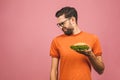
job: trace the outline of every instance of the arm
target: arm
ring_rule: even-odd
[[[92,65],[96,72],[99,72],[97,73],[102,74],[104,70],[105,67],[103,61],[102,60],[102,56],[95,56],[93,52],[92,51],[90,52],[88,57]]]
[[[51,69],[50,76],[50,80],[58,80],[58,69],[59,59],[54,57],[52,57]]]
[[[85,50],[79,50],[79,48],[75,50],[78,52],[88,57],[94,69],[100,74],[102,74],[104,70],[105,67],[103,61],[102,60],[102,56],[95,56],[95,55],[92,51],[91,47],[85,43],[78,43],[73,46],[80,45],[87,45],[89,48]]]
[[[97,73],[102,74],[104,70],[105,67],[103,61],[102,60],[102,56],[95,56],[95,55],[92,51],[90,47],[89,48],[88,50],[80,51],[80,53],[88,57],[92,65],[96,72],[99,72]]]

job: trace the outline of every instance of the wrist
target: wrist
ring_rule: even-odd
[[[90,57],[94,56],[94,54],[91,50],[89,53],[88,51],[88,57]]]

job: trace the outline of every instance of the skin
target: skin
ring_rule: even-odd
[[[105,67],[102,59],[102,56],[95,56],[90,47],[89,46],[89,50],[84,50],[86,51],[81,52],[82,54],[88,57],[92,65],[96,72],[98,72],[98,74],[102,74],[104,70]],[[64,27],[60,27],[63,32],[66,31],[66,28],[72,28],[73,30],[73,34],[72,35],[80,33],[81,31],[76,23],[75,17],[71,17],[70,19],[65,22]],[[54,57],[52,57],[51,65],[50,80],[58,80],[58,69],[59,59]],[[59,23],[60,23],[66,20],[65,16],[63,15],[57,18],[58,22]],[[62,28],[66,27],[65,28],[65,29]]]

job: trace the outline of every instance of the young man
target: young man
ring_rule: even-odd
[[[51,67],[50,80],[92,80],[91,77],[91,65],[95,70],[97,73],[102,74],[104,70],[104,64],[102,60],[102,53],[100,45],[98,38],[94,35],[83,31],[79,29],[79,27],[77,23],[78,18],[77,16],[77,12],[75,8],[71,7],[63,7],[63,8],[59,10],[56,12],[56,16],[58,20],[58,24],[56,25],[65,33],[54,38],[51,44],[50,53],[50,55],[52,59]],[[83,43],[89,46],[89,49],[82,52],[77,52],[71,49],[70,46],[74,44],[78,44],[79,43]]]

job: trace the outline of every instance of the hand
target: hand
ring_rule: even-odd
[[[81,54],[88,56],[92,53],[91,47],[87,44],[85,43],[76,43],[78,44],[74,44],[72,48],[71,46],[71,48]]]
[[[89,55],[93,52],[92,51],[90,47],[89,48],[88,50],[84,50],[76,51],[79,53],[87,56],[91,56]]]

